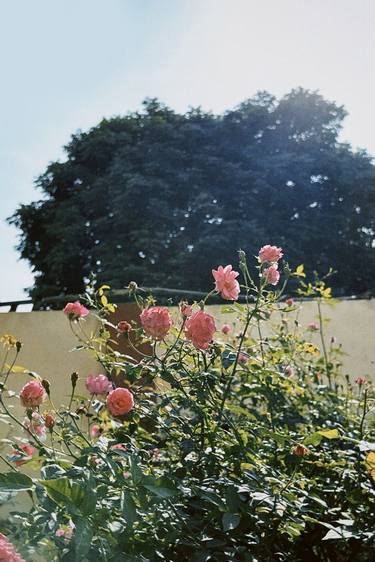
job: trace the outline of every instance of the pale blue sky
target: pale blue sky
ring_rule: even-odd
[[[229,108],[263,88],[279,96],[298,86],[319,90],[324,96],[345,105],[350,114],[346,121],[343,138],[375,155],[374,122],[375,79],[373,70],[375,57],[375,1],[368,0],[0,0],[0,185],[2,200],[0,215],[0,250],[2,269],[0,280],[0,301],[24,297],[23,288],[32,284],[32,276],[26,263],[20,262],[14,248],[17,233],[3,222],[19,203],[38,199],[39,193],[33,189],[33,178],[43,171],[49,161],[63,157],[62,147],[76,129],[86,129],[96,124],[101,118],[137,109],[145,96],[156,96],[177,110],[185,110],[190,104],[217,111]]]

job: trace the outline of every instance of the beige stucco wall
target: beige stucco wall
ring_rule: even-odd
[[[353,380],[358,376],[366,376],[375,381],[375,299],[371,300],[342,300],[333,305],[322,304],[322,309],[325,320],[324,325],[325,339],[328,345],[332,336],[336,338],[337,344],[341,344],[345,355],[341,358],[343,365],[343,372],[349,374]],[[290,326],[297,319],[301,330],[306,330],[308,323],[318,320],[316,302],[306,301],[298,304],[298,311],[286,314]],[[229,314],[222,315],[220,311],[220,305],[210,307],[213,314],[218,321],[218,328],[222,323],[228,322]],[[320,335],[309,332],[306,338],[320,348]],[[263,336],[269,333],[270,324],[265,323]],[[274,314],[271,323],[280,321],[280,314]],[[232,321],[236,320],[233,316]]]
[[[68,401],[70,392],[70,374],[75,370],[81,377],[76,391],[84,393],[84,379],[89,373],[100,372],[100,368],[86,352],[71,352],[77,342],[69,327],[69,323],[62,312],[49,311],[47,312],[8,313],[0,314],[0,336],[5,333],[14,335],[24,343],[19,359],[18,364],[38,373],[51,382],[52,398],[57,406]],[[343,357],[344,372],[350,374],[352,379],[360,375],[375,379],[375,300],[358,300],[354,301],[341,301],[333,307],[324,306],[324,315],[330,319],[325,326],[327,342],[333,335],[341,343],[347,355]],[[316,305],[312,302],[303,302],[297,312],[289,315],[292,323],[296,317],[303,330],[309,322],[316,320]],[[221,314],[221,306],[210,306],[210,312],[215,316],[218,328],[225,322],[235,324],[235,317]],[[17,392],[29,378],[22,374],[13,374],[10,386]],[[12,437],[14,430],[0,423],[0,438]],[[95,327],[95,320],[89,317],[83,325],[87,333]],[[30,501],[27,495],[19,494],[17,505],[29,505]],[[125,305],[121,305],[121,318],[134,317],[134,309],[132,315]],[[9,401],[14,403],[14,411],[23,414],[16,397]],[[0,506],[0,517],[4,517],[12,506]],[[309,339],[319,345],[319,335],[309,333]],[[9,470],[0,459],[0,472]],[[9,445],[3,445],[3,454],[9,450]],[[275,314],[273,321],[277,322],[279,314]],[[3,351],[0,347],[0,361]],[[179,314],[175,309],[174,314]]]

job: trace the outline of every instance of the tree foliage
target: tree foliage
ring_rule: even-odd
[[[375,169],[368,154],[363,151],[354,152],[349,145],[337,140],[346,111],[317,93],[298,89],[278,100],[267,92],[262,92],[222,115],[207,113],[198,108],[180,115],[154,99],[144,101],[143,111],[105,120],[91,130],[74,134],[66,148],[66,162],[52,162],[36,182],[43,194],[43,200],[20,206],[10,220],[21,232],[19,251],[35,270],[35,283],[30,292],[35,299],[53,294],[82,292],[86,276],[93,272],[116,288],[121,288],[134,278],[144,285],[205,290],[210,287],[209,267],[228,262],[240,247],[254,255],[265,240],[284,247],[293,263],[314,263],[321,273],[331,266],[340,273],[333,285],[339,294],[363,293],[371,289],[375,270],[375,250],[373,246],[375,227]]]

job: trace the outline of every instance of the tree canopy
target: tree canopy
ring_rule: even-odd
[[[304,263],[307,270],[316,269],[322,273],[332,267],[339,272],[332,281],[337,294],[359,294],[372,290],[375,273],[375,167],[366,151],[354,151],[349,144],[339,143],[338,136],[346,113],[343,107],[326,100],[319,93],[298,89],[279,99],[264,91],[219,116],[196,108],[181,115],[154,99],[146,99],[142,111],[104,120],[91,130],[74,134],[65,149],[67,158],[64,162],[52,162],[35,183],[44,195],[41,200],[19,207],[9,220],[20,229],[19,253],[32,264],[36,282],[29,292],[36,299],[52,295],[81,292],[91,271],[114,288],[122,288],[132,280],[142,285],[174,288],[207,289],[212,285],[211,268],[233,261],[233,252],[241,248],[253,256],[265,242],[282,246],[292,266]]]

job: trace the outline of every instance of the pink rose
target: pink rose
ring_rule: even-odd
[[[268,245],[264,245],[259,251],[258,258],[261,264],[262,263],[268,263],[273,264],[277,263],[279,259],[283,256],[282,248],[281,248],[274,246]]]
[[[108,379],[103,373],[98,375],[89,375],[86,379],[85,383],[86,387],[90,394],[101,395],[105,395],[113,389],[112,383]]]
[[[192,306],[186,303],[181,303],[180,308],[181,315],[186,318],[190,317],[192,315],[193,311]]]
[[[31,408],[39,406],[46,398],[46,394],[43,386],[39,380],[33,380],[28,383],[24,385],[20,392],[20,400],[22,405],[26,408]]]
[[[168,333],[173,323],[171,316],[167,307],[162,307],[156,306],[143,310],[140,316],[141,323],[144,330],[147,335],[157,340],[162,340]]]
[[[293,367],[289,365],[289,366],[286,367],[285,372],[285,374],[289,377],[287,378],[291,378],[295,375],[295,371]]]
[[[91,437],[95,438],[99,436],[101,432],[100,430],[100,426],[97,424],[93,424],[90,429],[90,433]]]
[[[128,333],[130,332],[132,328],[131,324],[124,320],[122,320],[117,324],[117,328],[120,333]]]
[[[231,329],[230,325],[226,324],[222,324],[224,325],[221,328],[221,332],[226,335],[229,333],[230,333]]]
[[[315,322],[311,322],[307,325],[307,329],[310,331],[318,331],[319,329],[319,327],[317,323]]]
[[[185,328],[185,334],[188,340],[190,340],[196,348],[204,350],[208,348],[209,343],[212,341],[214,333],[216,332],[216,328],[214,319],[211,315],[206,313],[202,310],[195,313],[186,321]]]
[[[110,448],[113,450],[120,450],[124,452],[127,452],[128,448],[125,445],[121,443],[117,443]]]
[[[4,535],[0,533],[0,562],[26,562],[17,552],[15,548],[8,540]]]
[[[286,305],[289,306],[293,306],[294,304],[294,300],[293,298],[289,298],[285,300]]]
[[[249,358],[249,357],[246,353],[242,352],[241,351],[238,357],[238,361],[239,363],[244,365],[248,362]]]
[[[43,441],[46,439],[46,428],[44,420],[38,412],[34,411],[31,416],[31,419],[25,417],[23,425],[25,429],[27,435],[31,434],[36,436]]]
[[[268,284],[275,285],[279,282],[280,276],[280,274],[277,268],[277,264],[272,265],[263,271],[263,277],[267,282]]]
[[[89,310],[83,305],[78,301],[77,301],[73,303],[68,303],[65,307],[63,311],[68,317],[71,320],[77,320],[88,315],[89,314]]]
[[[215,280],[215,290],[220,293],[223,299],[230,300],[237,300],[240,290],[239,282],[235,279],[239,276],[239,273],[232,270],[232,265],[228,265],[223,268],[223,266],[219,266],[217,270],[212,269],[212,274]]]
[[[112,415],[116,416],[120,416],[125,414],[129,412],[134,406],[134,399],[132,393],[128,389],[119,387],[113,390],[108,394],[107,399],[107,406]]]
[[[22,452],[16,449],[12,449],[10,454],[12,462],[17,466],[21,466],[25,463],[32,458],[32,456],[35,451],[34,447],[28,444],[20,444],[18,448],[22,450]],[[0,560],[1,562],[1,557]]]

